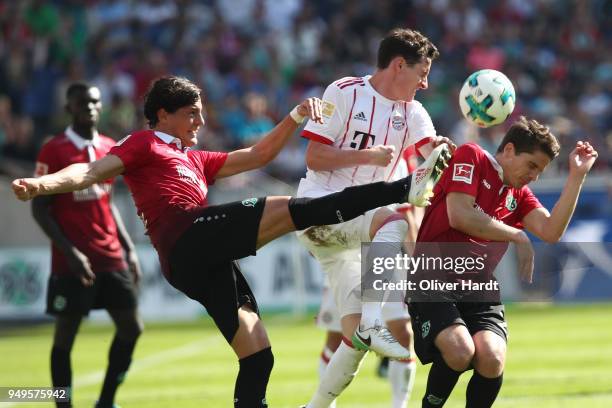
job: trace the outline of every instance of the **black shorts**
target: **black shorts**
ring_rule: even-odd
[[[200,212],[194,222],[181,236],[175,244],[169,258],[170,271],[169,282],[176,288],[204,306],[228,342],[231,343],[238,329],[238,308],[248,303],[254,311],[259,313],[255,297],[242,273],[236,260],[256,253],[256,245],[259,226],[265,203],[265,197],[207,207]]]
[[[437,335],[446,328],[454,324],[465,325],[472,336],[479,331],[486,330],[494,332],[507,341],[507,325],[505,319],[505,309],[501,303],[463,302],[413,302],[408,304],[414,336],[415,351],[422,364],[431,363],[439,352],[434,342]]]
[[[53,315],[87,315],[91,309],[135,309],[137,305],[137,290],[132,276],[128,270],[112,272],[98,273],[93,285],[89,287],[84,286],[78,277],[71,275],[51,275],[48,282],[47,301],[46,313]]]

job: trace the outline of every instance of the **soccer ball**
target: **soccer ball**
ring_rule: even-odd
[[[463,116],[469,121],[480,127],[489,127],[504,122],[513,111],[515,106],[515,90],[510,80],[502,73],[498,71],[490,69],[484,69],[473,73],[467,78],[462,87],[459,96],[459,103]]]

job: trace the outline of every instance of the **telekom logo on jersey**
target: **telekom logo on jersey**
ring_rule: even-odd
[[[178,174],[181,179],[190,181],[191,182],[199,187],[206,196],[207,193],[207,186],[197,176],[193,171],[186,167],[182,165],[177,165],[176,168]]]
[[[350,147],[354,149],[362,150],[367,148],[370,140],[371,139],[373,145],[375,141],[376,137],[375,135],[359,131],[355,131],[353,137],[353,142],[350,143]]]

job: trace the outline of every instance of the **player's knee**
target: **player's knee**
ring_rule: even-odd
[[[370,229],[370,237],[374,240],[385,242],[403,242],[404,239],[408,230],[408,225],[403,215],[389,211],[382,214],[377,218],[375,214]]]
[[[463,371],[469,368],[470,364],[471,364],[475,354],[474,343],[467,341],[463,341],[462,339],[442,350],[441,350],[443,358],[449,367],[456,371]]]
[[[489,378],[495,378],[500,376],[503,372],[505,364],[506,350],[506,345],[504,340],[495,334],[487,331],[481,331],[474,336],[475,344],[474,368],[482,375]]]
[[[452,325],[443,330],[436,336],[435,345],[442,355],[443,358],[449,367],[456,371],[463,371],[468,369],[474,357],[476,348],[473,339],[465,326],[459,325]]]
[[[137,339],[143,333],[144,329],[144,324],[142,320],[138,319],[136,322],[136,324],[134,325],[132,334],[134,339]]]
[[[54,334],[53,346],[69,352],[72,348],[76,336],[78,332],[81,317],[61,316],[57,318]]]
[[[483,376],[489,378],[494,378],[499,377],[503,373],[505,365],[505,350],[499,347],[485,347],[483,348],[478,348],[475,353],[474,360],[474,368]]]
[[[456,371],[462,372],[469,368],[470,365],[473,358],[473,353],[470,353],[470,349],[463,349],[454,354],[443,354],[443,358],[449,367]]]
[[[144,322],[138,318],[129,322],[125,322],[122,324],[117,326],[117,336],[126,341],[136,341],[140,336],[144,330]]]

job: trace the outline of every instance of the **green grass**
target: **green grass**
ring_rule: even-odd
[[[553,306],[528,304],[508,307],[507,314],[510,331],[508,358],[504,384],[495,407],[591,407],[612,407],[612,304]],[[208,320],[186,324],[149,324],[138,345],[132,369],[117,398],[123,408],[140,407],[162,408],[213,407],[231,407],[237,363],[229,347]],[[267,316],[265,320],[275,352],[275,365],[268,391],[268,401],[271,407],[295,407],[307,402],[317,383],[316,367],[324,333],[314,327],[310,318],[297,320],[284,316]],[[49,384],[48,363],[52,329],[49,325],[0,332],[0,386],[45,386]],[[92,407],[99,390],[112,333],[111,327],[84,324],[75,346],[73,358],[76,407]],[[390,399],[388,383],[374,376],[376,358],[369,355],[357,378],[339,399],[338,407],[388,407]],[[411,407],[420,406],[419,401],[423,394],[428,368],[420,366],[417,375],[417,381],[411,400]],[[465,387],[469,378],[468,373],[462,376],[446,407],[463,407]],[[53,406],[45,403],[20,403],[12,406],[40,408]]]

